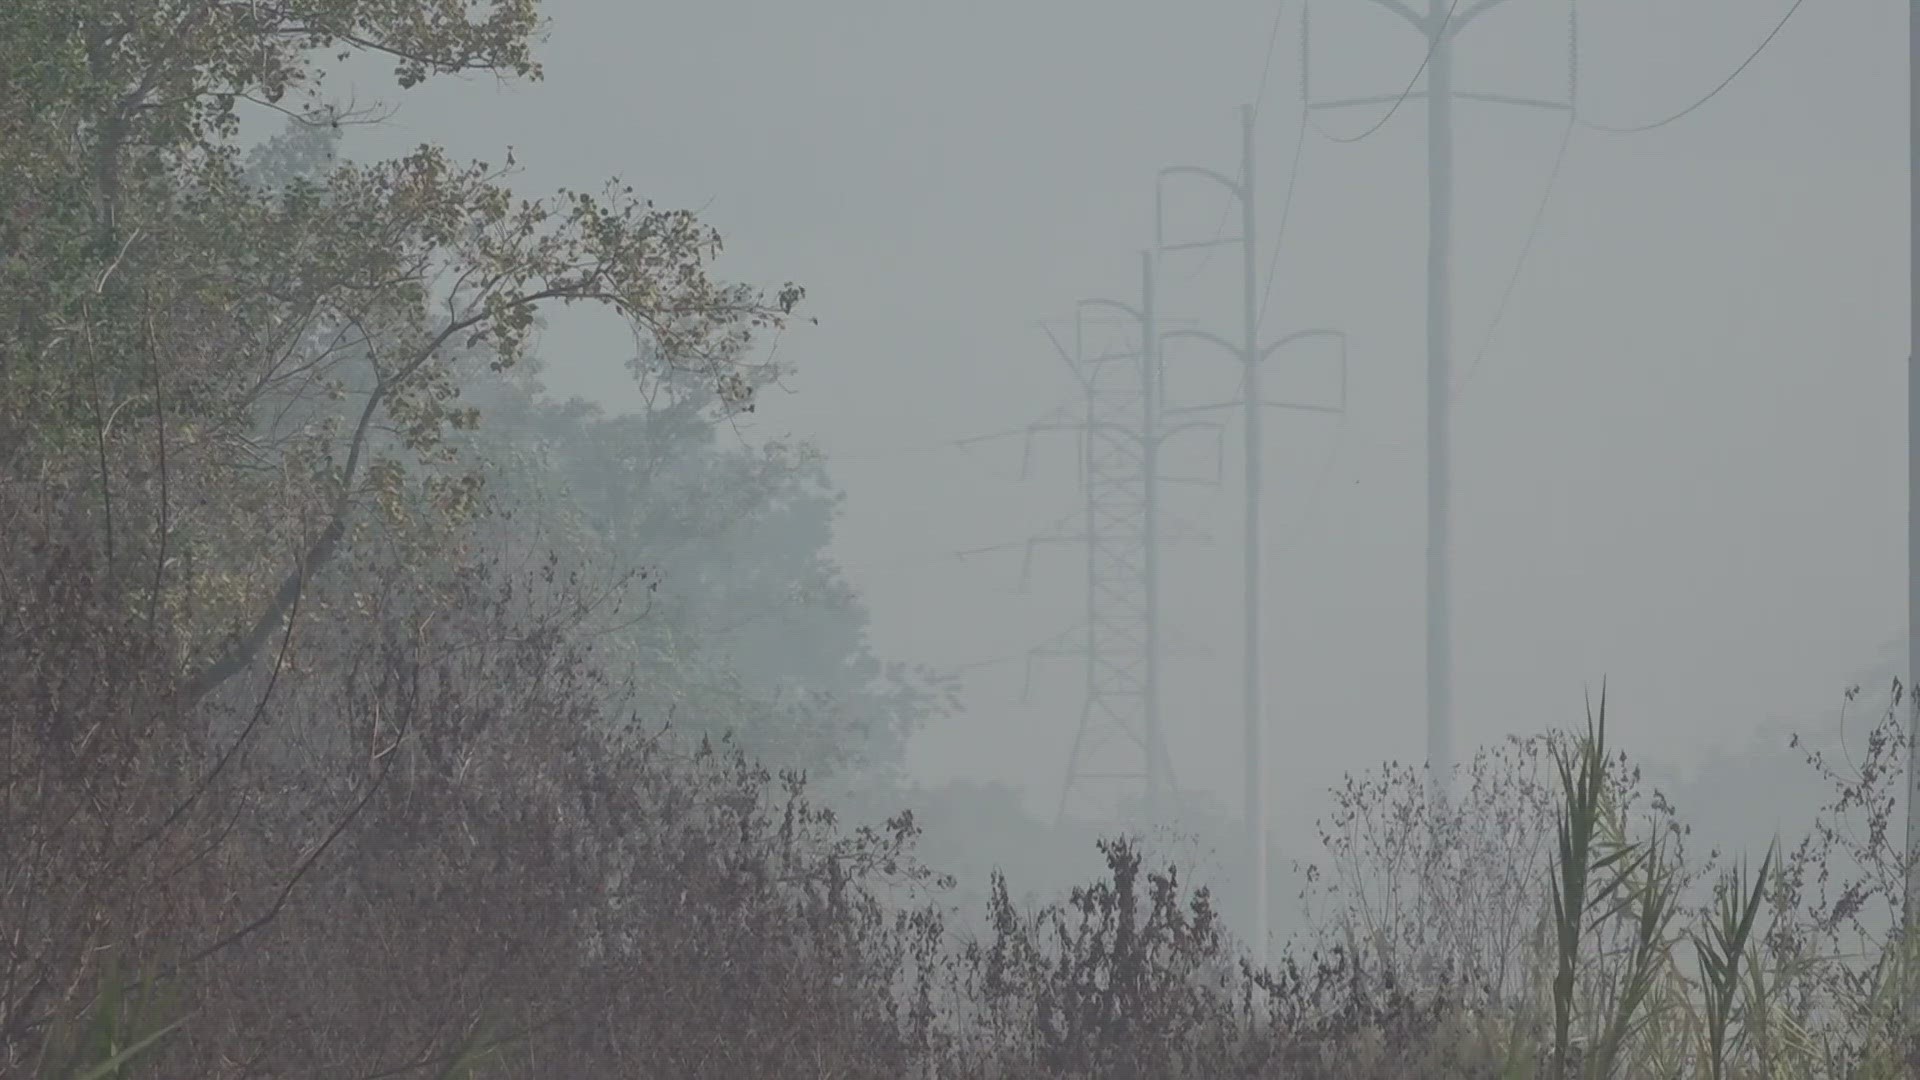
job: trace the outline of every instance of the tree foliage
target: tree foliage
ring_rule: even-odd
[[[670,389],[703,382],[723,409],[743,407],[769,370],[750,359],[755,332],[781,323],[802,296],[791,284],[771,296],[711,275],[720,237],[687,212],[657,208],[626,184],[528,199],[506,185],[514,163],[458,162],[431,145],[390,161],[335,164],[318,179],[250,180],[237,135],[242,101],[283,109],[305,95],[304,121],[335,123],[317,95],[326,54],[390,57],[400,87],[461,70],[534,78],[535,4],[344,0],[236,4],[217,0],[47,0],[7,7],[0,23],[10,61],[0,72],[4,268],[0,270],[0,451],[17,478],[24,468],[95,522],[112,576],[143,592],[128,602],[168,613],[181,628],[181,662],[196,693],[213,689],[256,661],[309,579],[332,564],[375,508],[392,512],[408,459],[433,461],[448,434],[481,421],[459,398],[465,369],[519,363],[542,307],[587,303],[616,311],[650,342],[635,378]],[[434,493],[451,513],[465,506],[461,489],[442,480]]]
[[[671,719],[682,730],[732,736],[746,751],[769,762],[808,768],[818,775],[855,771],[870,784],[898,765],[911,731],[955,706],[954,683],[929,671],[881,661],[867,637],[867,610],[829,552],[840,500],[817,454],[802,444],[747,445],[731,428],[712,424],[705,395],[690,395],[637,412],[613,413],[586,402],[549,400],[531,370],[485,380],[468,392],[495,421],[491,429],[463,435],[464,453],[481,464],[494,516],[480,527],[491,549],[527,555],[544,545],[645,597],[642,611],[601,626],[600,652],[624,693],[611,707]]]

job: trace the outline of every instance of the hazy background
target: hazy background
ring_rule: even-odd
[[[1151,242],[1154,170],[1176,162],[1238,168],[1237,106],[1259,93],[1276,5],[1248,0],[923,3],[551,0],[545,83],[508,88],[428,84],[387,125],[353,133],[347,151],[371,159],[428,139],[491,161],[513,146],[532,191],[617,172],[666,206],[695,206],[730,239],[722,273],[766,283],[803,282],[820,325],[788,332],[778,354],[799,372],[739,430],[748,442],[792,433],[818,441],[847,497],[836,549],[868,600],[879,653],[966,672],[965,711],[918,736],[909,757],[918,778],[1005,781],[1051,816],[1079,711],[1081,671],[1062,661],[1039,665],[1023,701],[1024,649],[1078,624],[1084,575],[1078,548],[1043,548],[1021,593],[1022,540],[1078,509],[1072,437],[1042,439],[1025,483],[1018,437],[954,448],[953,439],[1019,429],[1075,396],[1036,320],[1069,318],[1077,298],[1137,296],[1139,249]],[[1608,678],[1618,743],[1684,765],[1785,724],[1826,724],[1843,688],[1898,654],[1904,607],[1904,381],[1907,302],[1902,3],[1808,3],[1750,69],[1698,113],[1646,135],[1575,130],[1524,272],[1490,342],[1487,329],[1520,253],[1567,121],[1562,115],[1461,101],[1458,110],[1456,301],[1456,442],[1456,710],[1458,747],[1579,720],[1583,690]],[[1263,333],[1330,325],[1350,334],[1350,412],[1343,420],[1277,414],[1268,427],[1270,746],[1276,840],[1300,845],[1338,772],[1423,755],[1425,106],[1409,101],[1380,132],[1350,147],[1301,133],[1299,0],[1279,23],[1258,116],[1261,269],[1277,264]],[[1229,429],[1223,488],[1174,489],[1172,510],[1216,539],[1167,547],[1163,586],[1172,637],[1206,656],[1168,663],[1165,707],[1179,780],[1237,805],[1240,783],[1238,430]],[[1617,0],[1581,10],[1581,112],[1594,122],[1626,126],[1669,115],[1713,88],[1771,30],[1785,6],[1744,0]],[[1314,3],[1311,60],[1316,97],[1398,93],[1420,63],[1424,42],[1366,0]],[[1461,38],[1456,88],[1549,96],[1565,92],[1566,4],[1512,0]],[[541,345],[554,391],[629,405],[628,334],[616,321],[558,317]],[[1164,266],[1162,309],[1238,336],[1238,251],[1224,246],[1209,260],[1174,255]],[[1231,361],[1185,345],[1168,352],[1171,393],[1186,402],[1231,392]],[[1170,240],[1213,236],[1225,202],[1219,190],[1180,183],[1169,189]],[[1274,394],[1316,395],[1329,383],[1325,355],[1303,350],[1268,377]],[[1198,437],[1172,452],[1173,469],[1211,472],[1215,447]],[[1285,246],[1271,263],[1296,144],[1302,147]],[[1357,134],[1381,112],[1320,113],[1329,131]]]

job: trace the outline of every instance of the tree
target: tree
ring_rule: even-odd
[[[0,6],[0,726],[0,921],[15,933],[0,960],[0,1075],[42,1073],[33,1056],[58,1020],[87,1018],[120,984],[104,956],[126,954],[128,977],[178,988],[188,1006],[222,1002],[167,1051],[237,1072],[221,1023],[261,1036],[284,1056],[329,1003],[307,997],[285,1018],[262,1015],[257,1002],[318,968],[345,978],[370,944],[330,938],[366,878],[410,850],[448,851],[444,829],[487,837],[487,862],[414,881],[430,894],[468,873],[510,887],[492,921],[420,943],[441,964],[400,972],[448,993],[442,1007],[407,1017],[432,1038],[499,1003],[499,985],[452,984],[467,959],[506,978],[508,914],[540,919],[547,975],[565,975],[572,917],[612,916],[593,898],[606,853],[633,834],[625,823],[582,825],[568,770],[600,758],[607,787],[636,794],[639,764],[578,729],[588,713],[566,636],[594,605],[575,579],[515,584],[489,614],[485,581],[463,576],[480,487],[446,439],[482,422],[459,391],[475,372],[519,363],[542,308],[584,302],[618,311],[652,344],[634,377],[669,396],[698,391],[707,410],[743,409],[771,369],[752,360],[755,334],[784,321],[802,296],[790,285],[770,297],[709,273],[720,242],[690,214],[657,209],[623,185],[532,200],[506,185],[514,164],[458,163],[433,146],[372,165],[301,160],[341,118],[319,104],[317,62],[329,51],[389,56],[403,89],[431,75],[472,70],[532,78],[533,0],[474,4],[433,0],[25,0]],[[303,126],[276,151],[247,162],[236,134],[241,103],[282,110]],[[573,859],[563,875],[502,878],[497,865],[539,844],[538,825],[598,849],[544,851]],[[699,799],[731,795],[697,783],[631,810],[689,836]],[[370,903],[396,937],[433,904],[425,895]],[[313,1038],[375,1061],[351,1011]],[[553,588],[551,617],[507,619],[528,589]],[[739,893],[728,880],[692,907],[724,919]],[[458,681],[476,673],[508,676],[478,689]],[[256,971],[279,972],[280,986],[245,982]]]
[[[599,655],[621,678],[605,703],[608,712],[673,718],[678,727],[732,738],[763,761],[804,766],[818,775],[858,768],[869,784],[899,765],[906,735],[930,717],[954,706],[953,681],[877,658],[866,637],[867,611],[828,553],[840,500],[818,455],[805,445],[750,446],[722,422],[728,413],[706,386],[689,385],[637,412],[612,414],[587,402],[550,400],[541,383],[545,360],[532,352],[510,370],[474,363],[460,386],[462,400],[489,418],[486,426],[449,432],[444,460],[412,470],[430,486],[484,495],[485,511],[456,529],[415,530],[416,560],[503,553],[523,560],[558,551],[567,565],[599,579],[608,595],[644,590],[646,606],[601,634]],[[246,176],[259,188],[279,189],[320,180],[341,160],[341,124],[296,121],[249,154]],[[391,436],[375,431],[369,443],[389,453],[400,449]],[[361,589],[351,602],[372,603]]]
[[[483,431],[458,435],[463,455],[480,464],[495,517],[481,526],[489,549],[526,556],[548,545],[604,582],[626,582],[644,590],[645,608],[604,629],[600,654],[625,689],[611,709],[673,719],[676,726],[715,735],[731,734],[746,751],[770,763],[799,766],[821,775],[859,771],[864,781],[878,780],[900,764],[906,738],[920,723],[954,706],[954,683],[933,673],[879,660],[867,637],[867,610],[828,553],[840,500],[817,454],[803,445],[749,446],[728,427],[714,425],[705,395],[693,394],[637,413],[613,414],[581,401],[555,402],[542,397],[536,362],[470,387],[468,392],[511,438],[496,440]]]
[[[599,193],[523,199],[504,183],[514,164],[458,163],[429,145],[394,161],[333,167],[321,181],[250,182],[240,161],[237,108],[245,101],[323,123],[318,62],[323,53],[385,55],[402,89],[439,74],[474,70],[533,79],[534,0],[498,0],[479,14],[467,3],[355,0],[240,5],[210,0],[33,0],[1,10],[0,205],[9,209],[0,241],[0,458],[14,483],[36,485],[49,504],[87,519],[127,605],[173,623],[187,689],[203,695],[249,667],[290,615],[303,588],[350,546],[395,517],[411,464],[444,462],[445,433],[479,424],[479,412],[458,402],[462,373],[481,363],[507,369],[523,357],[539,309],[583,302],[614,309],[652,344],[635,377],[670,390],[704,384],[720,409],[742,408],[771,370],[749,359],[754,334],[789,315],[803,294],[789,284],[772,297],[709,275],[720,238],[688,212],[660,210],[617,181]],[[473,485],[422,477],[426,509],[448,516],[471,512]]]

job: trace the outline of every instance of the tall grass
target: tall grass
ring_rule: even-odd
[[[991,945],[969,954],[986,974],[1000,1020],[946,1076],[1298,1076],[1348,1080],[1409,1076],[1575,1080],[1869,1080],[1920,1075],[1899,991],[1915,969],[1913,942],[1893,920],[1905,855],[1886,836],[1904,750],[1893,713],[1869,736],[1867,753],[1796,847],[1769,846],[1758,858],[1688,860],[1684,826],[1661,794],[1639,791],[1638,771],[1608,744],[1605,692],[1583,730],[1545,738],[1554,781],[1538,827],[1554,838],[1532,870],[1536,916],[1519,957],[1513,992],[1497,996],[1459,976],[1462,934],[1447,889],[1430,893],[1412,920],[1392,929],[1349,890],[1350,905],[1320,911],[1320,945],[1288,954],[1274,970],[1231,969],[1232,942],[1183,933],[1170,869],[1131,925],[1123,914],[1141,867],[1126,847],[1109,848],[1112,886],[1076,893],[1074,905],[1021,918],[1002,911]],[[1063,998],[1102,1022],[1065,1025],[1050,1042],[1035,1021]],[[1145,964],[1157,971],[1100,978],[1101,963]],[[1370,814],[1417,832],[1431,824],[1404,813]],[[1375,788],[1373,810],[1415,804]],[[1009,976],[1010,956],[1025,957],[1018,976]],[[1425,880],[1443,879],[1423,863]]]

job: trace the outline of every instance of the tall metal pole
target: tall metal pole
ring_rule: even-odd
[[[1086,665],[1086,698],[1068,762],[1058,815],[1063,821],[1075,791],[1093,783],[1140,784],[1139,802],[1128,802],[1128,813],[1155,819],[1178,806],[1178,782],[1164,730],[1162,672],[1166,653],[1159,588],[1160,546],[1164,541],[1202,538],[1165,515],[1160,499],[1159,452],[1166,438],[1215,423],[1185,423],[1164,431],[1166,410],[1161,375],[1163,326],[1193,322],[1161,317],[1155,295],[1154,251],[1142,252],[1142,298],[1135,304],[1100,297],[1077,302],[1072,351],[1055,339],[1054,347],[1085,394],[1085,418],[1076,421],[1044,420],[1028,428],[1030,457],[1032,435],[1041,430],[1075,430],[1083,433],[1086,468],[1084,520],[1076,527],[1065,524],[1029,540],[1029,566],[1035,546],[1058,542],[1084,543],[1087,554],[1087,625],[1032,649],[1029,661],[1046,657],[1074,658]],[[1105,308],[1141,334],[1141,347],[1089,355],[1083,346],[1088,310]]]
[[[1910,950],[1920,946],[1914,930],[1920,922],[1920,69],[1920,0],[1909,4],[1909,62],[1910,330],[1908,414],[1909,477],[1908,534],[1909,588],[1909,622],[1907,679],[1905,689],[1909,718],[1907,777],[1906,867],[1901,924],[1901,946]],[[1920,1024],[1920,980],[1908,975],[1902,996],[1909,1038]]]
[[[1265,754],[1262,661],[1262,527],[1261,351],[1257,337],[1257,255],[1255,206],[1254,111],[1251,105],[1241,106],[1242,138],[1241,193],[1244,289],[1245,558],[1244,633],[1245,812],[1252,890],[1253,949],[1263,961],[1268,954],[1267,773]]]
[[[1450,789],[1453,760],[1450,594],[1451,337],[1450,288],[1453,158],[1450,0],[1429,0],[1428,121],[1429,244],[1427,266],[1427,441],[1428,475],[1426,576],[1427,596],[1426,700],[1428,717],[1428,759],[1434,796],[1444,799]]]
[[[1177,174],[1201,177],[1226,189],[1241,203],[1242,233],[1236,240],[1173,244],[1163,242],[1164,202],[1156,190],[1156,250],[1160,252],[1213,246],[1223,242],[1242,244],[1244,296],[1244,339],[1239,344],[1207,331],[1175,330],[1161,335],[1162,341],[1177,337],[1204,341],[1241,360],[1243,377],[1238,400],[1159,409],[1162,420],[1240,408],[1245,423],[1244,653],[1244,783],[1249,909],[1247,926],[1252,947],[1263,961],[1269,951],[1269,884],[1266,728],[1263,700],[1262,479],[1263,468],[1262,411],[1268,407],[1334,414],[1344,412],[1347,386],[1344,334],[1324,329],[1296,331],[1264,347],[1258,343],[1258,290],[1255,198],[1254,107],[1242,106],[1242,169],[1238,182],[1212,169],[1185,164],[1160,169],[1160,183]],[[1310,339],[1340,340],[1341,395],[1338,405],[1266,401],[1261,390],[1261,367],[1272,354],[1291,344]]]
[[[1452,709],[1451,588],[1451,334],[1451,285],[1454,160],[1453,111],[1456,98],[1572,113],[1577,70],[1569,65],[1569,98],[1565,102],[1453,89],[1453,39],[1470,24],[1508,0],[1427,0],[1424,15],[1407,0],[1370,0],[1420,32],[1428,44],[1424,92],[1315,101],[1308,83],[1306,11],[1302,15],[1303,88],[1309,111],[1353,107],[1377,108],[1381,103],[1425,98],[1427,113],[1429,232],[1427,271],[1427,436],[1428,476],[1426,574],[1426,668],[1427,756],[1433,796],[1443,800],[1454,781],[1455,737]],[[1577,63],[1577,20],[1569,2],[1569,48]]]
[[[1142,444],[1144,492],[1143,532],[1145,613],[1145,666],[1143,715],[1147,774],[1147,808],[1150,824],[1160,824],[1167,773],[1161,721],[1161,651],[1159,588],[1159,451],[1161,438],[1160,347],[1155,304],[1154,253],[1142,251],[1141,350],[1143,394]]]

